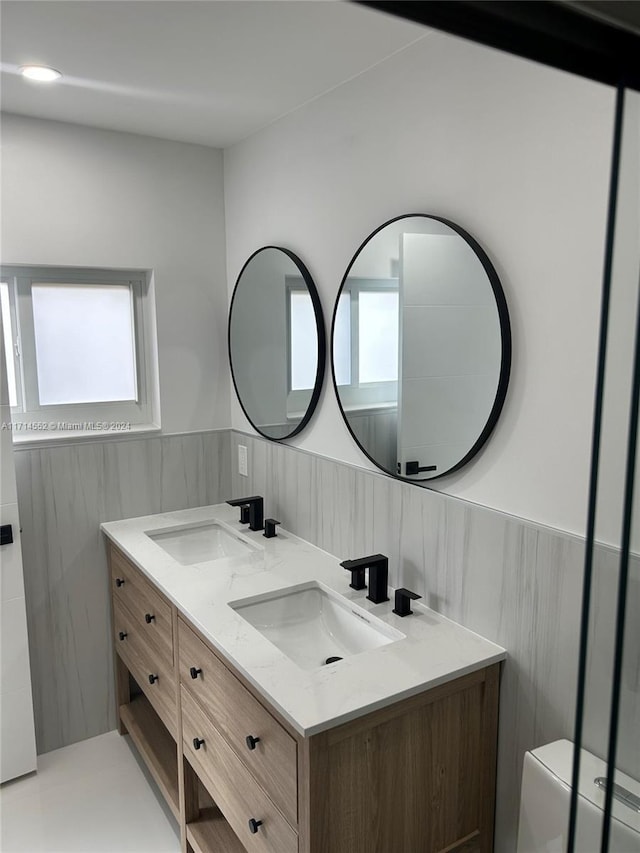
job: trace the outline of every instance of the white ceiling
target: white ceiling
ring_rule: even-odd
[[[428,33],[423,27],[349,3],[330,0],[65,0],[3,0],[0,6],[2,30],[0,52],[2,110],[10,112],[220,147],[228,146],[380,62]],[[19,65],[48,64],[65,74],[61,82],[48,86],[29,81],[17,74]]]

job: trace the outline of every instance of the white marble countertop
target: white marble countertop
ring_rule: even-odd
[[[393,614],[393,590],[389,590],[390,601],[376,605],[366,599],[367,590],[356,591],[349,587],[350,575],[338,563],[343,559],[364,556],[359,554],[332,555],[278,527],[278,537],[269,539],[239,523],[239,509],[222,504],[105,523],[101,525],[103,532],[139,567],[202,633],[292,725],[302,735],[307,737],[504,659],[505,650],[417,602],[412,602],[413,615],[403,618]],[[404,634],[406,638],[345,658],[337,664],[302,670],[227,603],[311,581],[317,580]],[[199,524],[216,520],[257,548],[245,556],[223,558],[183,566],[146,534],[181,525]]]

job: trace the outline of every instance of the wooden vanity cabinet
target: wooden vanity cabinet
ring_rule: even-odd
[[[121,733],[129,732],[180,823],[184,853],[305,853],[491,853],[493,842],[499,664],[484,668],[311,737],[301,737],[150,582],[113,545],[109,545],[113,593],[113,623]],[[144,617],[152,603],[160,617],[150,631]],[[144,678],[150,668],[160,677],[152,683]]]
[[[114,658],[119,733],[130,735],[175,817],[180,820],[179,760],[176,745],[179,730],[176,668],[174,664],[174,624],[177,620],[177,611],[154,585],[111,544],[108,549],[110,573],[112,626],[115,654]]]
[[[173,667],[174,661],[173,606],[136,567],[131,564],[117,549],[113,548],[110,562],[113,602],[125,607],[148,649],[153,650]]]
[[[301,742],[299,817],[306,830],[301,835],[300,853],[392,853],[490,853],[493,849],[493,837],[499,665],[494,665],[324,732]]]
[[[297,740],[232,673],[181,616],[178,621],[179,651],[179,664],[183,712],[187,705],[204,714],[218,730],[249,773],[266,792],[292,826],[297,826]],[[192,738],[186,738],[190,747]]]

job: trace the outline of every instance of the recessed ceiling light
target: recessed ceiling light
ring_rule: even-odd
[[[62,73],[50,67],[35,65],[26,65],[20,67],[20,73],[29,79],[41,82],[52,82],[61,78]]]

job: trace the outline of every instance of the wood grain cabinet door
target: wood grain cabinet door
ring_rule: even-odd
[[[182,686],[181,690],[184,754],[208,790],[248,853],[298,853],[298,835],[260,785],[256,781],[188,691]]]
[[[116,651],[174,738],[177,738],[177,695],[174,669],[158,651],[148,643],[139,622],[124,604],[114,601],[113,606],[113,630]]]
[[[154,587],[135,566],[130,563],[118,550],[112,547],[110,557],[112,594],[114,602],[123,603],[129,610],[147,641],[151,645],[173,666],[174,662],[173,633],[170,603]]]
[[[181,618],[178,622],[180,682],[197,702],[225,737],[244,765],[277,805],[293,826],[297,823],[297,743],[264,707],[240,682]]]

